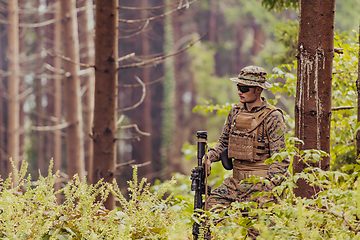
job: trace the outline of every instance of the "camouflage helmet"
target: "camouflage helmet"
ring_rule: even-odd
[[[248,66],[241,69],[240,73],[237,78],[230,78],[230,80],[239,83],[243,84],[247,86],[258,86],[264,89],[268,89],[272,86],[269,82],[268,84],[266,77],[267,73],[265,69],[260,67],[254,66]]]

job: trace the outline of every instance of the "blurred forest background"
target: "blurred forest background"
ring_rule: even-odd
[[[116,159],[118,166],[115,174],[121,187],[132,177],[131,164],[139,164],[139,177],[146,177],[151,181],[158,179],[167,179],[175,172],[186,174],[195,166],[195,162],[186,161],[182,150],[185,143],[195,144],[197,130],[208,130],[209,141],[216,141],[221,132],[225,116],[214,113],[204,114],[192,111],[197,105],[234,103],[238,101],[237,90],[229,78],[237,76],[241,68],[250,65],[263,66],[270,74],[277,65],[294,62],[296,52],[298,28],[298,11],[289,9],[274,9],[256,0],[205,0],[185,1],[155,0],[119,1],[118,54],[119,58],[118,85],[118,131]],[[36,179],[39,171],[46,172],[51,158],[67,180],[67,164],[72,161],[84,162],[85,170],[89,172],[91,161],[101,161],[101,159],[92,159],[92,124],[94,100],[94,44],[94,2],[86,0],[76,0],[76,7],[69,10],[77,13],[76,25],[72,34],[78,56],[69,60],[63,53],[69,42],[61,37],[70,35],[64,25],[68,17],[60,0],[0,1],[0,78],[0,174],[5,177],[10,171],[9,158],[29,161],[29,173]],[[81,112],[79,119],[83,130],[84,156],[79,159],[67,159],[65,148],[70,144],[66,138],[68,124],[65,117],[65,111],[74,104],[66,100],[66,91],[75,91],[64,85],[64,78],[69,77],[63,63],[71,61],[77,65],[80,84]],[[355,35],[352,30],[358,28],[358,15],[360,8],[360,0],[349,0],[336,2],[335,32],[344,35]],[[277,99],[277,105],[293,118],[294,99],[285,96]],[[150,60],[155,58],[178,52],[199,39],[208,31],[205,37],[185,51],[166,59]],[[10,24],[14,16],[19,28]],[[271,100],[276,97],[270,92],[265,95]],[[13,69],[14,56],[18,56],[17,65]],[[12,140],[14,134],[18,134],[19,142]],[[12,45],[18,41],[18,49]],[[13,106],[16,101],[20,107]]]

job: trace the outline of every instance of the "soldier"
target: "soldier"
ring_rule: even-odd
[[[261,95],[263,89],[268,89],[271,85],[266,78],[267,73],[264,68],[253,66],[249,66],[242,69],[237,78],[229,79],[237,84],[238,92],[240,99],[240,103],[233,106],[228,115],[220,137],[214,148],[210,148],[206,158],[203,159],[203,167],[207,158],[207,171],[210,175],[210,164],[219,160],[224,149],[228,148],[228,158],[233,159],[233,176],[224,180],[219,187],[213,190],[210,194],[207,201],[207,210],[214,210],[214,206],[217,205],[216,209],[229,207],[232,202],[257,201],[261,206],[265,203],[274,199],[267,197],[258,197],[254,199],[251,198],[252,194],[258,191],[266,191],[270,192],[274,186],[279,184],[279,180],[274,176],[278,174],[286,174],[289,163],[288,161],[276,162],[269,165],[264,164],[265,160],[285,147],[285,125],[282,110],[271,105]],[[269,179],[271,183],[267,185],[260,182],[256,184],[246,182],[240,183],[241,180],[252,177],[252,175]]]

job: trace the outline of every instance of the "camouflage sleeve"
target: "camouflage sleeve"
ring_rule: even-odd
[[[271,155],[278,152],[285,147],[285,132],[286,128],[283,116],[281,112],[279,111],[274,111],[267,117],[265,121],[266,121],[269,140],[270,154]],[[289,162],[286,158],[284,161],[280,162],[277,161],[273,163],[269,166],[269,174],[270,178],[272,178],[277,174],[285,174],[287,171],[289,164]]]
[[[230,111],[225,122],[223,129],[218,141],[213,148],[210,148],[207,157],[208,155],[208,159],[212,162],[215,162],[220,160],[220,155],[224,148],[228,147],[229,139],[229,134],[231,127],[231,121],[232,117],[236,114],[236,109],[234,106]]]

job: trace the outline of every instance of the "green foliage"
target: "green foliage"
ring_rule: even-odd
[[[299,7],[300,1],[298,0],[262,0],[262,4],[266,9],[271,10],[279,11],[279,12],[286,8],[291,9],[298,9]]]
[[[345,158],[350,154],[355,152],[355,135],[356,133],[355,128],[357,121],[357,93],[356,84],[358,60],[358,49],[357,38],[344,37],[342,38],[335,36],[334,46],[344,50],[344,54],[335,54],[334,61],[332,99],[332,106],[335,107],[350,106],[354,107],[353,109],[341,110],[332,112],[331,131],[331,140],[332,150],[331,155],[334,160],[335,158],[335,164]],[[355,163],[355,158],[349,159],[348,163]]]
[[[296,60],[296,57],[295,57],[297,49],[298,39],[299,23],[296,19],[296,21],[292,21],[288,20],[287,23],[279,23],[275,25],[275,40],[277,43],[281,43],[284,47],[284,49],[273,55],[266,57],[267,61],[273,64],[277,65],[290,63]]]
[[[188,176],[177,174],[178,184],[174,179],[150,186],[145,179],[138,180],[136,167],[133,173],[133,180],[128,182],[130,195],[128,201],[121,193],[116,183],[110,184],[100,182],[95,185],[88,185],[85,180],[81,181],[76,177],[63,188],[55,193],[53,186],[58,178],[58,173],[52,175],[50,166],[48,176],[39,178],[36,182],[31,182],[30,177],[26,177],[26,162],[13,177],[19,180],[19,186],[13,187],[11,175],[6,181],[1,180],[0,194],[0,207],[3,211],[0,215],[0,239],[191,239],[192,207],[193,196]],[[217,224],[210,221],[213,238],[218,239],[245,239],[248,232],[259,232],[259,239],[358,239],[357,233],[360,226],[360,188],[358,181],[360,174],[360,164],[356,163],[343,167],[342,171],[323,171],[308,164],[317,161],[328,154],[318,150],[307,150],[301,151],[295,147],[302,142],[295,138],[287,138],[287,147],[279,153],[272,156],[267,162],[283,161],[285,157],[292,161],[295,156],[308,165],[305,172],[288,175],[281,184],[273,189],[272,193],[276,200],[276,203],[267,203],[261,207],[254,202],[235,202],[228,208],[223,211],[212,212],[204,211],[200,219],[216,220]],[[315,188],[316,194],[312,199],[304,199],[295,196],[293,191],[299,179],[303,179]],[[116,197],[119,207],[110,212],[101,205],[111,191]],[[243,181],[255,183],[270,181],[254,177]],[[65,201],[61,204],[56,202],[56,194],[64,194]],[[266,196],[271,193],[259,192],[252,197]],[[169,190],[173,193],[164,197]]]
[[[129,182],[130,200],[126,200],[120,191],[116,183],[108,184],[101,181],[94,185],[87,184],[85,178],[81,181],[76,176],[60,190],[56,192],[53,187],[60,173],[52,174],[50,165],[48,176],[39,178],[36,182],[31,182],[30,176],[26,178],[27,163],[23,161],[21,170],[0,183],[0,209],[4,212],[0,213],[0,239],[180,239],[187,236],[190,225],[185,221],[179,221],[183,215],[183,206],[181,201],[174,201],[172,197],[163,199],[164,195],[175,182],[174,179],[166,183],[158,191],[150,192],[150,185],[143,179],[138,183],[137,176],[137,168],[134,169],[134,179]],[[110,211],[103,207],[103,203],[111,191],[115,195],[120,207]],[[65,199],[63,203],[57,204],[57,194],[63,194]],[[19,184],[15,187],[12,183],[13,179],[18,179]]]

